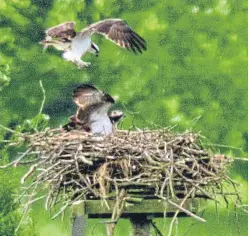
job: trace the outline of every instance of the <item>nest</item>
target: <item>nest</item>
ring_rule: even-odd
[[[45,131],[33,134],[20,134],[18,140],[11,145],[26,145],[26,151],[19,156],[15,161],[5,166],[30,165],[29,169],[21,179],[22,184],[29,179],[31,180],[22,195],[31,196],[29,200],[28,205],[44,197],[46,209],[57,209],[53,217],[54,218],[63,213],[66,208],[78,200],[101,199],[107,204],[107,198],[116,200],[120,210],[113,213],[113,218],[117,219],[122,213],[122,202],[128,201],[135,202],[137,198],[160,198],[173,205],[178,209],[198,219],[201,218],[183,208],[184,201],[189,198],[205,198],[217,201],[217,196],[221,195],[225,198],[229,195],[225,186],[232,186],[234,190],[232,194],[237,194],[236,183],[226,174],[230,159],[222,155],[215,155],[202,147],[199,133],[188,132],[177,134],[172,133],[170,129],[138,131],[131,131],[117,130],[115,135],[103,137],[80,131],[65,132],[59,129],[49,129]],[[176,199],[182,199],[182,204],[176,204]]]

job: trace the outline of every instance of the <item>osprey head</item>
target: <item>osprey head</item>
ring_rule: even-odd
[[[123,116],[124,118],[124,113],[122,111],[118,110],[114,110],[110,112],[108,116],[109,116],[110,119],[113,124],[118,122]]]

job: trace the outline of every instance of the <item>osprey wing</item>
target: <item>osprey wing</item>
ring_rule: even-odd
[[[104,35],[106,38],[112,41],[118,45],[129,50],[131,50],[135,53],[139,52],[142,53],[142,51],[147,49],[146,45],[146,41],[134,31],[130,28],[130,27],[124,20],[120,19],[108,19],[106,20],[100,21],[96,23],[91,25],[82,31],[82,33],[86,33],[88,31],[92,32],[91,33],[91,34],[95,33]]]
[[[66,22],[56,26],[50,28],[45,31],[45,32],[48,37],[55,38],[61,38],[70,39],[76,36],[75,27],[75,22],[71,22]]]
[[[91,85],[85,84],[83,84],[79,86],[73,91],[73,99],[74,101],[78,106],[82,110],[89,109],[89,107],[95,107],[101,104],[107,103],[111,103],[111,104],[115,102],[113,98],[109,95],[99,90],[95,87]]]

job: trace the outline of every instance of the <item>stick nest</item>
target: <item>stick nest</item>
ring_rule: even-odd
[[[33,134],[21,134],[14,145],[26,145],[26,151],[19,156],[15,161],[6,166],[30,165],[29,169],[22,178],[20,182],[31,181],[21,196],[30,196],[29,205],[39,199],[45,198],[46,209],[57,209],[53,219],[60,214],[69,206],[78,200],[95,199],[101,199],[107,204],[106,199],[113,199],[133,202],[138,198],[160,198],[176,206],[179,210],[184,211],[182,204],[178,205],[174,203],[176,199],[198,198],[206,198],[216,200],[217,195],[228,196],[224,188],[225,184],[232,187],[237,192],[235,184],[227,175],[227,169],[230,159],[222,155],[215,155],[203,148],[200,141],[200,137],[198,133],[187,132],[179,134],[174,134],[168,129],[140,131],[131,131],[117,130],[115,135],[103,137],[80,131],[65,132],[58,129],[49,129],[45,131]]]

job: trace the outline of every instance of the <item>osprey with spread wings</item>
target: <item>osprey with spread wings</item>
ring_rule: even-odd
[[[95,134],[108,135],[114,133],[115,125],[120,119],[123,115],[123,112],[117,110],[112,112],[108,113],[108,111],[115,102],[111,96],[104,92],[99,90],[95,87],[91,85],[86,84],[82,84],[76,88],[73,92],[73,100],[78,106],[76,114],[70,118],[72,121],[62,127],[67,131],[78,129]]]
[[[90,25],[82,30],[83,31],[77,33],[75,30],[75,22],[67,22],[45,30],[46,36],[45,40],[39,42],[44,45],[44,48],[51,46],[55,47],[57,50],[64,51],[63,58],[75,64],[80,68],[88,67],[91,63],[82,61],[81,57],[87,52],[94,54],[98,57],[99,50],[98,46],[92,42],[91,37],[94,33],[103,35],[114,43],[135,53],[139,52],[140,54],[144,50],[146,50],[146,43],[144,39],[131,29],[125,21],[121,19],[107,19]]]

